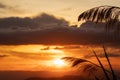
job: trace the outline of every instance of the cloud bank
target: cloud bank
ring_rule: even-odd
[[[16,44],[14,45],[19,44],[88,44],[86,45],[90,44],[94,45],[99,44],[106,44],[119,45],[120,43],[120,36],[115,36],[112,32],[110,33],[106,33],[104,29],[105,24],[103,23],[96,24],[91,22],[86,22],[81,25],[82,26],[78,28],[75,24],[74,27],[70,26],[69,27],[69,22],[63,19],[59,19],[55,17],[52,15],[46,14],[44,13],[40,15],[32,18],[28,17],[23,18],[17,17],[1,18],[0,21],[0,44],[5,44],[7,45]]]

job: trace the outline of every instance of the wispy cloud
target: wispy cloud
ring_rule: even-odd
[[[7,6],[1,3],[0,4],[0,8],[7,8]]]
[[[3,58],[9,56],[7,55],[3,55],[5,54],[1,55],[0,54],[0,58]]]
[[[0,11],[3,13],[8,13],[6,12],[12,13],[16,13],[20,14],[25,12],[25,11],[20,9],[16,6],[12,6],[4,4],[5,3],[0,3]]]
[[[8,9],[13,10],[14,8],[14,7],[1,3],[0,4],[0,8],[3,9]]]
[[[62,9],[62,11],[69,11],[74,9],[71,7],[66,8]]]

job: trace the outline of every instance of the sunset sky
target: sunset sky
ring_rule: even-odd
[[[118,0],[96,0],[98,1],[94,0],[63,0],[65,1],[61,0],[50,0],[52,1],[48,0],[11,0],[13,1],[9,0],[0,0],[0,17],[7,17],[16,16],[25,17],[27,16],[32,17],[40,14],[43,13],[51,14],[57,17],[67,19],[65,20],[72,22],[69,24],[75,24],[77,22],[77,18],[80,13],[84,11],[97,6],[106,5],[118,6],[119,8],[120,1]]]
[[[102,46],[105,45],[106,48],[109,53],[110,59],[114,69],[120,71],[120,65],[118,61],[119,59],[120,61],[120,36],[118,36],[114,35],[114,31],[112,30],[111,29],[110,33],[106,33],[105,28],[105,23],[99,23],[97,24],[90,21],[84,22],[85,23],[80,23],[80,27],[78,27],[78,23],[77,21],[78,17],[82,12],[97,6],[107,5],[116,6],[120,7],[120,0],[0,0],[0,71],[54,71],[67,71],[71,70],[70,66],[68,63],[61,60],[62,57],[75,57],[89,60],[93,62],[94,63],[98,64],[98,63],[91,50],[91,48],[95,50],[105,66],[108,67],[104,57],[103,50]]]

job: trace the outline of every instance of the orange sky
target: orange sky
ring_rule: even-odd
[[[65,69],[66,71],[70,69],[70,65],[69,67],[67,62],[66,65],[60,65],[56,64],[55,60],[57,60],[63,57],[69,56],[70,57],[76,57],[84,59],[87,59],[95,63],[97,63],[92,52],[90,48],[92,48],[91,47],[79,45],[59,46],[35,45],[20,45],[16,46],[12,45],[8,46],[7,45],[4,45],[0,46],[0,60],[1,58],[0,66],[0,70],[22,70],[29,71],[27,70],[34,71],[39,71],[43,70],[48,71],[60,71]],[[120,59],[119,54],[119,49],[115,48],[108,48],[107,51],[115,54],[109,54],[112,62],[112,64],[116,65],[113,67],[117,69],[120,67],[119,62],[116,61]],[[97,53],[99,57],[100,56],[103,61],[106,60],[101,56],[103,56],[102,52],[102,48],[100,47],[94,47],[94,49]],[[107,64],[104,62],[103,62],[103,63]],[[119,56],[114,56],[117,55]],[[3,55],[5,56],[2,56]]]

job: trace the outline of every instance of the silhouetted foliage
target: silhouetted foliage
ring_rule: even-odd
[[[79,69],[84,69],[81,71],[85,73],[84,74],[88,75],[86,76],[88,79],[89,80],[110,80],[110,78],[109,78],[111,74],[110,72],[103,67],[102,66],[101,68],[101,64],[100,66],[88,60],[84,59],[77,58],[71,57],[63,57],[62,59],[70,63],[72,67],[77,67]],[[101,77],[97,77],[100,75],[96,75],[100,72],[99,71],[103,71],[104,74],[105,73],[107,74],[104,76],[102,75]],[[103,68],[104,68],[104,72],[103,69]]]
[[[115,33],[116,31],[118,33],[120,30],[120,7],[110,6],[98,6],[100,7],[96,7],[86,11],[79,15],[78,20],[78,21],[83,20],[97,22],[95,23],[101,22],[105,22],[106,24],[106,30],[109,31],[112,27],[113,29],[113,24],[114,26]]]
[[[103,65],[99,59],[95,51],[93,49],[93,52],[95,56],[101,67],[103,72],[104,72],[105,75],[107,80],[110,80],[108,75]]]
[[[72,63],[72,67],[74,67],[80,64],[86,62],[90,62],[84,59],[77,58],[71,57],[64,57],[61,59],[68,61]]]
[[[112,73],[113,79],[113,80],[117,80],[116,77],[116,76],[113,69],[109,59],[108,56],[108,55],[104,46],[103,45],[104,53],[106,58],[110,68]]]

